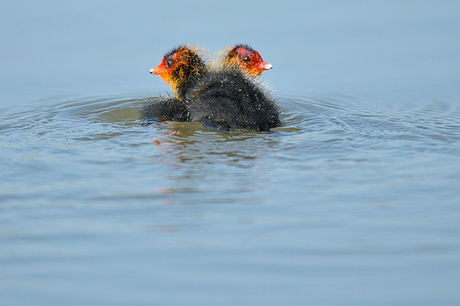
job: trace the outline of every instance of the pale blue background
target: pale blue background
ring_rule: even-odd
[[[108,93],[146,91],[166,87],[157,79],[148,75],[149,69],[159,63],[163,54],[171,48],[183,43],[197,44],[209,51],[217,51],[235,43],[247,43],[260,51],[265,59],[274,65],[274,69],[263,76],[282,94],[317,93],[366,94],[380,96],[404,95],[434,98],[458,98],[460,78],[460,22],[458,16],[460,5],[457,1],[389,1],[379,2],[353,1],[228,1],[224,2],[204,1],[111,1],[79,1],[68,3],[57,1],[6,1],[1,4],[0,16],[1,30],[0,65],[3,103],[15,103],[11,99],[21,98],[25,102],[52,95],[66,94],[89,95]]]

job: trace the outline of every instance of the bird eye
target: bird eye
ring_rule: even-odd
[[[244,57],[243,61],[246,63],[248,63],[252,60],[250,58],[246,56],[247,57]]]
[[[167,68],[170,68],[172,65],[172,61],[170,60],[166,60],[166,64],[165,62]]]

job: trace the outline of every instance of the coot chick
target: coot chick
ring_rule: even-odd
[[[269,63],[264,61],[261,56],[260,53],[249,46],[244,44],[238,44],[230,47],[224,51],[220,52],[221,57],[219,63],[222,66],[238,66],[240,67],[251,76],[256,76],[260,75],[263,71],[267,70],[272,69],[273,66]]]
[[[197,77],[206,73],[207,67],[203,59],[203,52],[195,47],[189,46],[181,46],[172,50],[165,54],[160,64],[150,70],[150,73],[160,76],[165,82],[173,88],[173,96],[161,97],[153,97],[148,102],[141,106],[140,110],[141,118],[155,118],[160,121],[170,120],[177,121],[188,121],[188,116],[187,103],[184,99],[185,95]]]
[[[207,71],[207,67],[203,59],[203,52],[195,47],[187,46],[181,46],[174,49],[164,55],[161,64],[151,69],[150,73],[160,76],[166,83],[172,87],[174,97],[181,101],[184,100],[185,95],[196,82],[197,79],[205,75]]]

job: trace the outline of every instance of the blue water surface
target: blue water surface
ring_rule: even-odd
[[[454,1],[388,1],[380,3],[356,1],[264,1],[209,2],[95,1],[17,1],[1,4],[0,90],[0,305],[437,305],[460,304],[460,118],[460,19],[460,4]],[[204,128],[200,123],[163,122],[147,125],[139,119],[138,108],[147,98],[170,90],[158,77],[149,75],[150,68],[159,64],[164,53],[183,43],[196,44],[212,55],[234,43],[248,43],[275,67],[262,75],[277,97],[284,125],[265,133],[245,131],[224,132]]]

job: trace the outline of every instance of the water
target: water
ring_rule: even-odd
[[[115,4],[109,8],[101,2],[57,3],[51,1],[40,6],[20,1],[2,10],[2,40],[12,42],[1,49],[0,139],[0,305],[306,305],[329,304],[354,305],[453,305],[459,303],[460,259],[460,123],[458,37],[457,3],[388,2],[379,6],[333,3],[326,7],[315,2],[269,3],[260,8],[261,16],[227,5],[180,4],[174,14],[181,22],[169,22],[167,4]],[[194,123],[165,123],[143,126],[136,111],[144,99],[169,89],[147,71],[159,62],[163,53],[181,42],[198,42],[213,51],[235,42],[248,42],[275,66],[262,77],[276,90],[285,125],[267,133],[213,131]],[[187,28],[192,16],[203,16]]]

